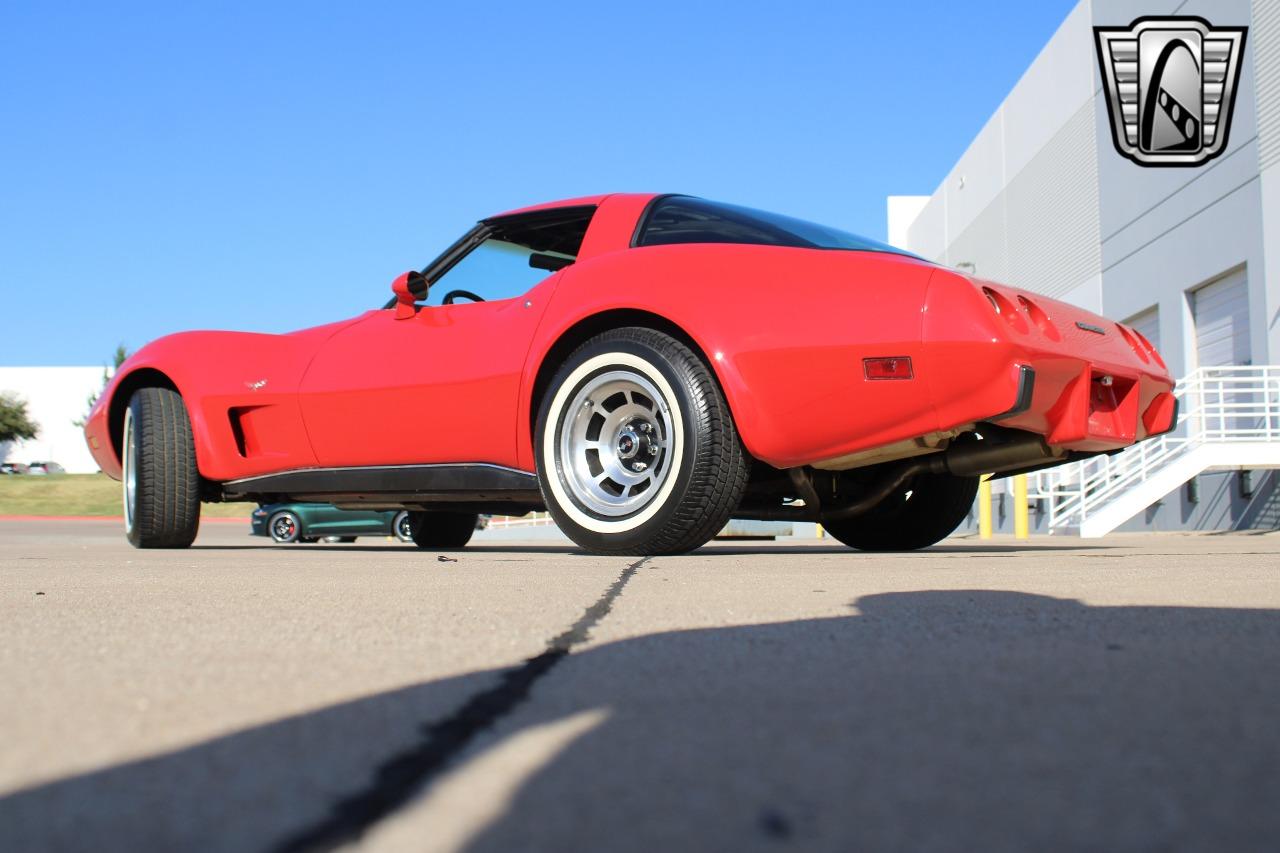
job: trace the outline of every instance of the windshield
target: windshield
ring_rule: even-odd
[[[697,243],[730,243],[881,252],[917,257],[910,253],[877,241],[834,228],[779,214],[683,196],[671,196],[659,200],[650,211],[636,245],[645,246]]]

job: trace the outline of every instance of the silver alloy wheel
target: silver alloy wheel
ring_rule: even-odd
[[[407,510],[402,510],[393,518],[393,532],[401,541],[408,542],[412,542],[412,529],[410,517]]]
[[[123,467],[122,477],[124,513],[125,518],[126,532],[132,532],[136,512],[137,490],[137,455],[134,424],[131,409],[126,408],[123,432],[124,451],[122,455]]]
[[[615,369],[593,376],[577,391],[560,421],[556,465],[571,496],[582,508],[603,517],[616,518],[637,512],[653,500],[671,473],[672,445],[674,440],[670,404],[651,380],[634,371]]]
[[[272,539],[277,542],[286,543],[295,541],[298,537],[298,523],[291,514],[286,512],[275,515],[270,519],[269,528]]]

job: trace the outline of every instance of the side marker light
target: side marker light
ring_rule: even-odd
[[[863,359],[865,379],[870,380],[912,380],[914,375],[910,357],[881,357]]]

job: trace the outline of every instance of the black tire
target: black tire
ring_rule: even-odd
[[[424,512],[411,512],[409,516],[413,542],[421,549],[445,549],[462,548],[469,542],[476,528],[479,513],[447,511],[428,511]]]
[[[979,484],[978,477],[960,477],[944,474],[918,474],[875,508],[863,515],[844,520],[824,522],[824,528],[834,537],[845,544],[863,551],[900,551],[921,549],[933,545],[953,532],[964,519],[972,506]]]
[[[301,520],[295,513],[288,511],[279,511],[271,516],[268,520],[267,527],[268,534],[274,542],[282,544],[301,542],[316,541],[301,536],[302,528]]]
[[[607,331],[585,342],[566,359],[541,398],[534,437],[537,470],[544,502],[560,529],[582,548],[595,553],[636,556],[685,553],[701,546],[721,530],[741,501],[751,466],[724,398],[708,367],[688,346],[665,334],[648,328],[630,327]],[[629,478],[650,477],[648,487]]]
[[[200,517],[200,482],[190,421],[181,396],[169,388],[149,387],[135,391],[126,410],[122,444],[123,484],[126,537],[137,548],[184,548],[190,546],[197,535]]]
[[[393,518],[392,527],[393,534],[402,542],[413,542],[411,517],[409,512],[402,510]]]

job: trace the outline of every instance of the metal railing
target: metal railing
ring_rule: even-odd
[[[1140,484],[1195,449],[1206,445],[1280,442],[1280,365],[1204,367],[1194,371],[1177,384],[1174,393],[1179,400],[1178,424],[1172,432],[1137,444],[1114,456],[1099,456],[1029,475],[1029,498],[1046,500],[1050,530],[1078,526],[1095,510]]]

